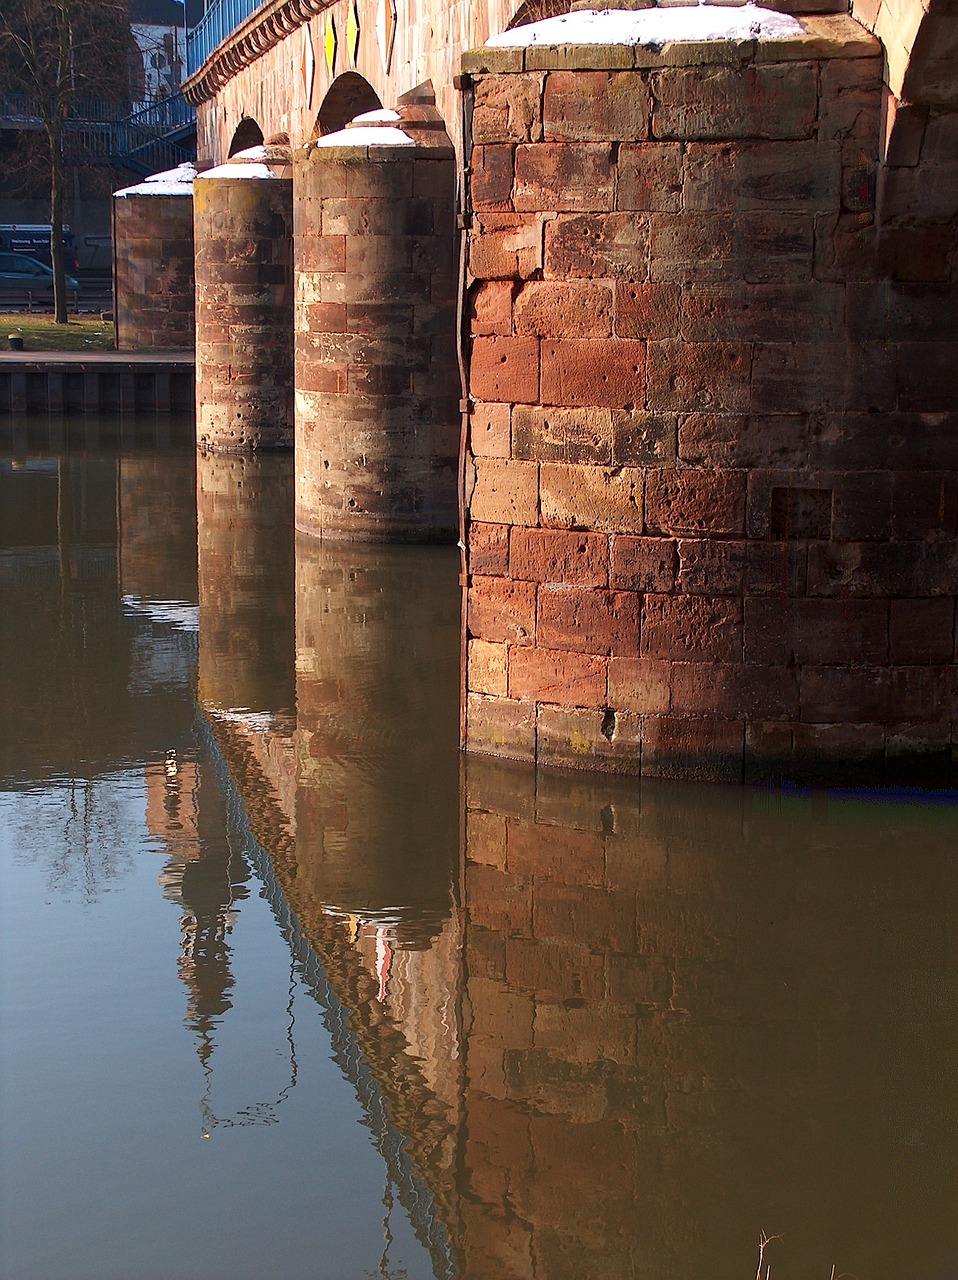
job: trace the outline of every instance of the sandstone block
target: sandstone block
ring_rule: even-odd
[[[827,342],[781,343],[757,344],[754,349],[752,372],[752,409],[758,413],[804,412],[819,409],[837,409],[879,411],[894,409],[896,400],[894,352],[887,344],[879,342],[848,345]]]
[[[895,665],[947,664],[952,661],[955,651],[955,601],[951,596],[938,599],[920,600],[892,600],[890,605],[889,656],[890,662]]]
[[[558,461],[574,463],[608,464],[612,461],[611,414],[608,409],[585,407],[574,409],[543,409],[517,405],[513,412],[512,449],[515,457],[535,461]]]
[[[750,598],[745,601],[745,658],[748,663],[788,666],[812,663],[853,664],[862,663],[885,664],[888,659],[888,600],[767,599]]]
[[[467,675],[468,687],[471,692],[506,697],[508,692],[508,669],[507,648],[505,644],[475,639],[468,643],[468,668]]]
[[[681,207],[683,176],[683,155],[681,143],[655,142],[644,143],[627,141],[620,146],[618,154],[615,208],[621,210],[648,211],[678,211]],[[623,134],[628,139],[643,135]]]
[[[539,344],[536,339],[525,337],[486,337],[473,340],[470,364],[470,392],[476,400],[511,403],[536,403],[539,399]]]
[[[468,535],[468,557],[469,571],[473,574],[507,577],[509,570],[509,527],[502,524],[487,524],[470,519]]]
[[[885,227],[881,229],[877,241],[877,262],[882,274],[894,280],[920,282],[944,282],[950,279],[950,258],[954,244],[954,231],[949,225],[925,227],[921,226]]]
[[[561,215],[545,225],[545,274],[547,278],[569,279],[574,278],[607,278],[630,281],[645,281],[648,277],[648,226],[644,221],[626,213],[611,213],[597,216]]]
[[[542,524],[553,527],[584,529],[612,533],[641,533],[643,529],[643,475],[637,468],[611,468],[542,463],[540,470],[540,508]]]
[[[613,294],[611,284],[581,281],[562,282],[548,281],[531,281],[524,285],[515,300],[515,329],[518,334],[558,338],[609,338],[612,331]]]
[[[623,410],[613,409],[612,414],[612,460],[616,465],[637,466],[662,466],[672,464],[676,461],[677,418],[673,415],[651,413],[640,410]]]
[[[743,776],[744,726],[741,720],[693,719],[670,715],[645,717],[642,728],[642,770],[643,776],[721,782],[739,782]]]
[[[815,63],[791,62],[767,65],[668,68],[654,73],[655,98],[653,128],[654,137],[696,141],[749,138],[791,139],[810,138],[818,112],[818,78]]]
[[[673,664],[660,660],[637,658],[611,657],[609,661],[608,678],[608,699],[611,707],[644,715],[665,715],[671,708],[672,684],[671,676]]]
[[[814,220],[809,214],[788,211],[771,213],[683,212],[679,214],[653,214],[649,216],[650,276],[653,281],[701,284],[712,282],[748,283],[798,281],[811,279],[814,253]]]
[[[649,91],[647,77],[638,72],[580,71],[551,71],[546,78],[543,102],[543,136],[549,140],[576,141],[617,141],[647,136],[649,112]]]
[[[678,458],[688,466],[745,468],[800,467],[807,461],[809,432],[807,415],[744,415],[696,413],[679,417],[678,440]]]
[[[922,723],[940,721],[943,713],[948,716],[953,705],[953,673],[949,668],[930,666],[888,668],[809,666],[801,671],[801,719],[813,723],[883,722],[890,721]]]
[[[758,666],[750,664],[690,663],[673,663],[671,670],[672,692],[672,712],[677,715],[702,715],[733,719],[737,718],[771,720],[797,718],[799,709],[799,685],[796,671],[777,666]]]
[[[596,655],[638,656],[640,643],[640,597],[633,592],[592,590],[546,584],[539,588],[536,633],[538,643],[552,648]]]
[[[515,152],[513,146],[506,144],[491,144],[474,147],[470,161],[470,193],[474,209],[483,211],[509,208],[511,202],[515,175]]]
[[[688,143],[683,194],[685,207],[690,210],[728,209],[735,211],[770,209],[815,212],[838,209],[840,197],[841,152],[837,142],[790,141],[786,142],[747,142],[724,146],[693,142]]]
[[[515,648],[510,655],[509,668],[509,695],[513,698],[566,706],[601,707],[606,703],[606,662],[599,656],[537,647],[533,648]]]
[[[511,451],[510,408],[505,404],[495,404],[475,403],[470,416],[469,431],[469,447],[474,457],[484,457],[509,458]]]
[[[683,291],[681,329],[684,339],[695,343],[723,340],[727,342],[760,342],[825,341],[839,336],[843,320],[844,290],[842,286],[823,282],[813,283],[700,286]]]
[[[474,576],[467,598],[467,621],[469,633],[473,637],[493,641],[527,645],[533,643],[535,634],[535,585],[530,583],[512,581],[495,577]]]
[[[542,343],[541,399],[544,404],[562,406],[571,405],[617,407],[645,404],[645,344],[626,340],[546,339]]]
[[[480,279],[524,279],[534,275],[543,266],[543,224],[539,218],[511,213],[488,212],[476,217],[473,233],[469,241],[469,269],[473,277]]]
[[[686,534],[700,532],[728,535],[741,534],[744,530],[746,486],[746,472],[661,468],[649,472],[646,478],[646,498],[645,523],[646,531],[671,534]]]
[[[471,693],[467,697],[466,750],[508,758],[531,761],[535,759],[535,708],[529,703]],[[499,904],[510,904],[510,894],[496,898]],[[514,922],[514,912],[510,912],[510,919]],[[530,894],[527,888],[523,894]],[[529,916],[527,926],[532,922]]]
[[[638,592],[669,593],[675,588],[677,562],[675,541],[668,538],[638,537],[618,535],[612,539],[610,581],[611,586]]]
[[[615,282],[615,335],[620,338],[655,339],[676,335],[679,328],[679,310],[680,290],[674,284]]]
[[[517,146],[515,162],[515,208],[519,211],[545,211],[612,210],[614,203],[614,179],[610,145],[606,143],[545,143]]]
[[[600,769],[610,773],[638,774],[641,760],[641,718],[628,711],[610,711],[542,706],[538,709],[537,722],[538,747],[537,760],[539,764],[568,768]]]
[[[958,533],[958,476],[954,471],[940,472],[915,471],[893,474],[892,511],[892,537],[896,540],[925,540],[954,538]]]
[[[486,336],[513,336],[512,310],[514,286],[512,281],[502,280],[488,280],[477,283],[469,293],[469,331],[473,337]]]
[[[549,529],[514,528],[510,538],[510,573],[513,578],[541,583],[577,585],[587,587],[606,587],[609,581],[609,555],[608,538],[604,535],[579,532],[574,533]]]
[[[702,660],[724,662],[738,662],[742,660],[743,642],[743,613],[741,600],[715,596],[670,596],[648,595],[644,597],[641,656],[675,661]]]
[[[541,136],[541,105],[542,77],[538,75],[491,75],[476,81],[472,132],[474,144],[537,141]]]
[[[909,598],[948,596],[953,595],[958,577],[958,541],[941,542],[859,543],[815,543],[809,546],[808,589],[809,595],[854,597],[893,596]]]
[[[538,469],[537,464],[497,458],[477,457],[475,461],[475,484],[470,502],[471,517],[478,521],[510,525],[519,524],[535,524],[538,517]]]
[[[703,342],[654,342],[649,343],[649,369],[648,404],[651,409],[680,411],[684,410],[729,411],[748,409],[750,397],[751,348],[748,344]]]
[[[905,343],[897,344],[898,376],[898,405],[900,409],[927,412],[953,412],[958,406],[958,391],[955,384],[955,370],[958,359],[958,338],[945,341]]]

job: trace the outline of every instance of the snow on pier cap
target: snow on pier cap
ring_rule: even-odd
[[[673,5],[637,10],[581,10],[535,22],[491,37],[484,47],[499,48],[525,48],[535,46],[577,45],[637,45],[657,47],[674,42],[692,42],[790,39],[803,34],[802,24],[793,16],[765,9],[750,2],[740,5],[714,4]]]
[[[115,197],[140,196],[190,196],[192,192],[192,184],[198,172],[192,162],[186,162],[173,169],[155,174],[145,179],[140,183],[118,191],[114,193]]]

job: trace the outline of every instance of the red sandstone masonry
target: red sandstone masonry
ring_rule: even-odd
[[[459,388],[455,361],[454,152],[433,107],[401,105],[402,125],[416,145],[404,147],[352,145],[348,128],[337,135],[337,146],[305,148],[296,153],[297,190],[294,213],[297,308],[296,342],[297,528],[319,537],[363,541],[450,541],[455,539]],[[509,476],[499,480],[491,468],[476,487],[477,517],[495,521],[530,517]],[[488,458],[508,454],[508,411],[495,403],[501,399],[494,375],[487,393]],[[496,334],[502,327],[491,320],[486,331]],[[493,167],[488,177],[493,189],[499,180]]]
[[[486,49],[476,78],[469,269],[473,279],[467,541],[470,656],[466,748],[559,766],[727,780],[768,776],[838,776],[843,763],[894,777],[912,753],[948,772],[953,751],[958,573],[958,277],[954,225],[940,226],[922,183],[948,184],[945,141],[907,148],[901,126],[894,175],[880,171],[881,50],[849,17],[816,18],[813,37],[724,56],[715,45],[686,52],[672,66],[623,64],[620,50],[533,50],[523,58]]]
[[[126,195],[113,199],[115,262],[116,343],[119,350],[157,350],[190,349],[194,346],[195,318],[193,203],[191,195],[161,196]]]

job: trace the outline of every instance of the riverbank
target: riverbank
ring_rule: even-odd
[[[99,316],[71,317],[67,324],[56,324],[51,315],[25,312],[0,312],[0,349],[10,350],[10,336],[18,336],[23,344],[23,352],[112,351],[114,347],[114,326],[112,321],[102,320]]]

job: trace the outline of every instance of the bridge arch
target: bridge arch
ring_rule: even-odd
[[[264,140],[264,135],[257,121],[253,117],[245,116],[240,120],[233,134],[228,151],[230,157],[248,148],[262,144]]]
[[[361,75],[355,72],[346,72],[336,78],[325,95],[317,117],[314,136],[326,135],[340,130],[358,114],[381,108],[383,103],[370,83]]]

